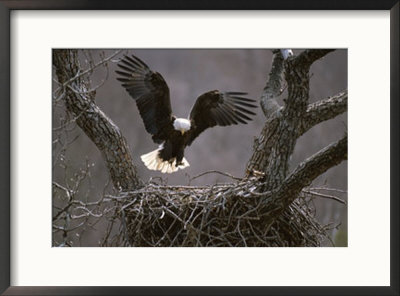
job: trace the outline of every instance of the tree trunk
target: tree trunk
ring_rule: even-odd
[[[142,184],[139,179],[127,144],[119,129],[100,109],[95,103],[95,91],[90,91],[89,79],[84,79],[86,76],[80,76],[80,67],[77,50],[53,50],[53,64],[55,68],[59,84],[62,85],[64,102],[67,110],[76,121],[78,125],[93,142],[102,154],[114,186],[118,190],[127,191],[135,189]]]

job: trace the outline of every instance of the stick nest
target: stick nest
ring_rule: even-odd
[[[320,246],[321,242],[328,237],[326,229],[315,220],[314,210],[309,200],[304,197],[300,197],[283,209],[268,192],[256,192],[263,186],[262,181],[254,177],[249,179],[239,180],[234,183],[200,187],[186,186],[170,186],[154,183],[150,183],[141,189],[133,192],[124,192],[118,198],[115,217],[121,221],[120,230],[108,243],[115,246],[160,247],[289,247]]]

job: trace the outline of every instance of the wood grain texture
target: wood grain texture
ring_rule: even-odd
[[[77,54],[77,50],[54,50],[53,55],[53,61],[59,83],[63,84],[65,89],[65,95],[63,99],[68,112],[75,118],[78,125],[93,142],[102,154],[115,188],[123,191],[132,190],[138,187],[141,183],[137,175],[127,143],[117,126],[100,109],[95,103],[95,92],[90,92],[90,87],[87,81],[80,77],[71,81],[72,78],[79,74],[80,68]]]

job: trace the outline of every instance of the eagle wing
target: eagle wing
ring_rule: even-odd
[[[249,108],[257,108],[257,106],[253,104],[255,100],[242,97],[248,93],[236,92],[225,92],[225,93],[214,90],[203,94],[197,99],[190,113],[190,119],[192,123],[187,144],[189,146],[198,135],[208,128],[216,126],[226,126],[240,123],[245,124],[253,118],[249,117],[256,114],[249,110]]]
[[[121,81],[122,85],[131,96],[135,100],[147,132],[151,134],[154,142],[161,143],[167,139],[170,132],[173,128],[172,121],[172,114],[169,90],[168,86],[160,73],[154,72],[140,59],[133,55],[131,56],[126,56],[119,62],[118,66],[120,69],[115,72],[120,76],[116,79]]]

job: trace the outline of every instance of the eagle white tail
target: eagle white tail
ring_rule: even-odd
[[[168,162],[169,161],[164,161],[159,157],[158,153],[161,148],[160,148],[148,153],[141,156],[141,158],[147,168],[151,170],[161,171],[163,173],[172,173],[178,171],[178,169],[183,169],[190,166],[186,159],[184,157],[182,161],[184,165],[177,166],[179,167],[175,166],[175,161],[176,159],[174,158],[172,163]]]

